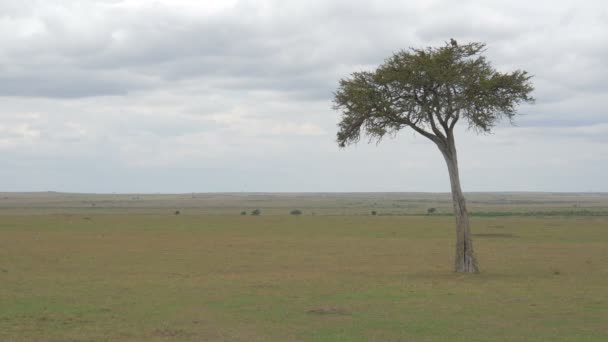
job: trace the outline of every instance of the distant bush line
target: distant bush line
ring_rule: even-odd
[[[520,212],[471,212],[471,216],[487,217],[506,216],[608,216],[608,212],[606,211],[577,210],[565,210],[563,211],[542,211]]]
[[[496,211],[478,212],[469,212],[469,215],[473,217],[494,217],[517,216],[531,217],[534,216],[567,216],[578,217],[585,216],[583,217],[596,216],[608,216],[608,211],[575,210],[566,210],[562,211],[541,211],[519,212]],[[397,214],[378,214],[384,216],[396,215],[411,216],[427,216],[429,213],[419,213]],[[453,216],[453,213],[436,213],[431,216]]]

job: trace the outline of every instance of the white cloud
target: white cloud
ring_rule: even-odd
[[[602,1],[465,1],[457,3],[439,0],[422,2],[371,1],[238,1],[136,0],[62,1],[10,0],[0,3],[0,137],[0,151],[3,155],[1,190],[142,191],[301,191],[445,191],[449,189],[441,154],[423,138],[407,131],[376,146],[359,145],[339,151],[334,138],[338,116],[331,108],[331,97],[339,79],[361,69],[373,69],[394,51],[411,46],[441,44],[452,36],[460,41],[481,40],[488,43],[487,57],[501,70],[526,69],[534,75],[536,106],[523,106],[516,127],[498,126],[494,135],[478,136],[463,129],[457,133],[465,190],[608,190],[606,177],[595,177],[600,169],[608,169],[608,114],[605,108],[608,48],[608,10]],[[88,183],[85,175],[94,173],[93,168],[107,173],[106,182]],[[233,181],[241,175],[257,178],[257,182]],[[181,182],[162,183],[180,173]],[[33,169],[48,173],[46,177],[31,173]]]

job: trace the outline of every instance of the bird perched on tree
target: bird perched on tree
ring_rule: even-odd
[[[450,43],[453,47],[457,47],[458,45],[456,40],[452,38],[450,38]]]

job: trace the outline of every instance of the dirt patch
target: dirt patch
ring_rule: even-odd
[[[343,309],[334,307],[322,307],[324,308],[320,308],[309,310],[308,312],[309,314],[322,315],[349,315],[351,314],[347,311]]]
[[[61,320],[61,323],[65,325],[74,324],[83,324],[92,323],[92,321],[83,319],[69,317]]]
[[[184,331],[185,330],[179,329],[161,328],[163,329],[156,329],[152,332],[154,336],[167,337],[173,337],[189,335]]]
[[[274,284],[262,283],[258,284],[251,285],[252,288],[261,289],[270,289],[277,288],[278,286]]]
[[[479,233],[477,234],[472,234],[472,236],[477,237],[497,238],[517,238],[518,236],[513,234],[503,233]]]

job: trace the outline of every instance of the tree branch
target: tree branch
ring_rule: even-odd
[[[456,113],[456,115],[454,115],[452,121],[449,125],[449,131],[451,132],[458,121],[460,117],[460,111],[459,109]]]
[[[438,145],[446,143],[437,136],[429,132],[418,126],[414,123],[410,121],[411,122],[407,125],[410,127],[420,134],[424,136],[432,141],[436,144]]]
[[[430,111],[427,112],[428,120],[429,122],[432,130],[435,134],[437,138],[445,142],[446,141],[446,137],[437,127],[435,123],[435,115]]]

